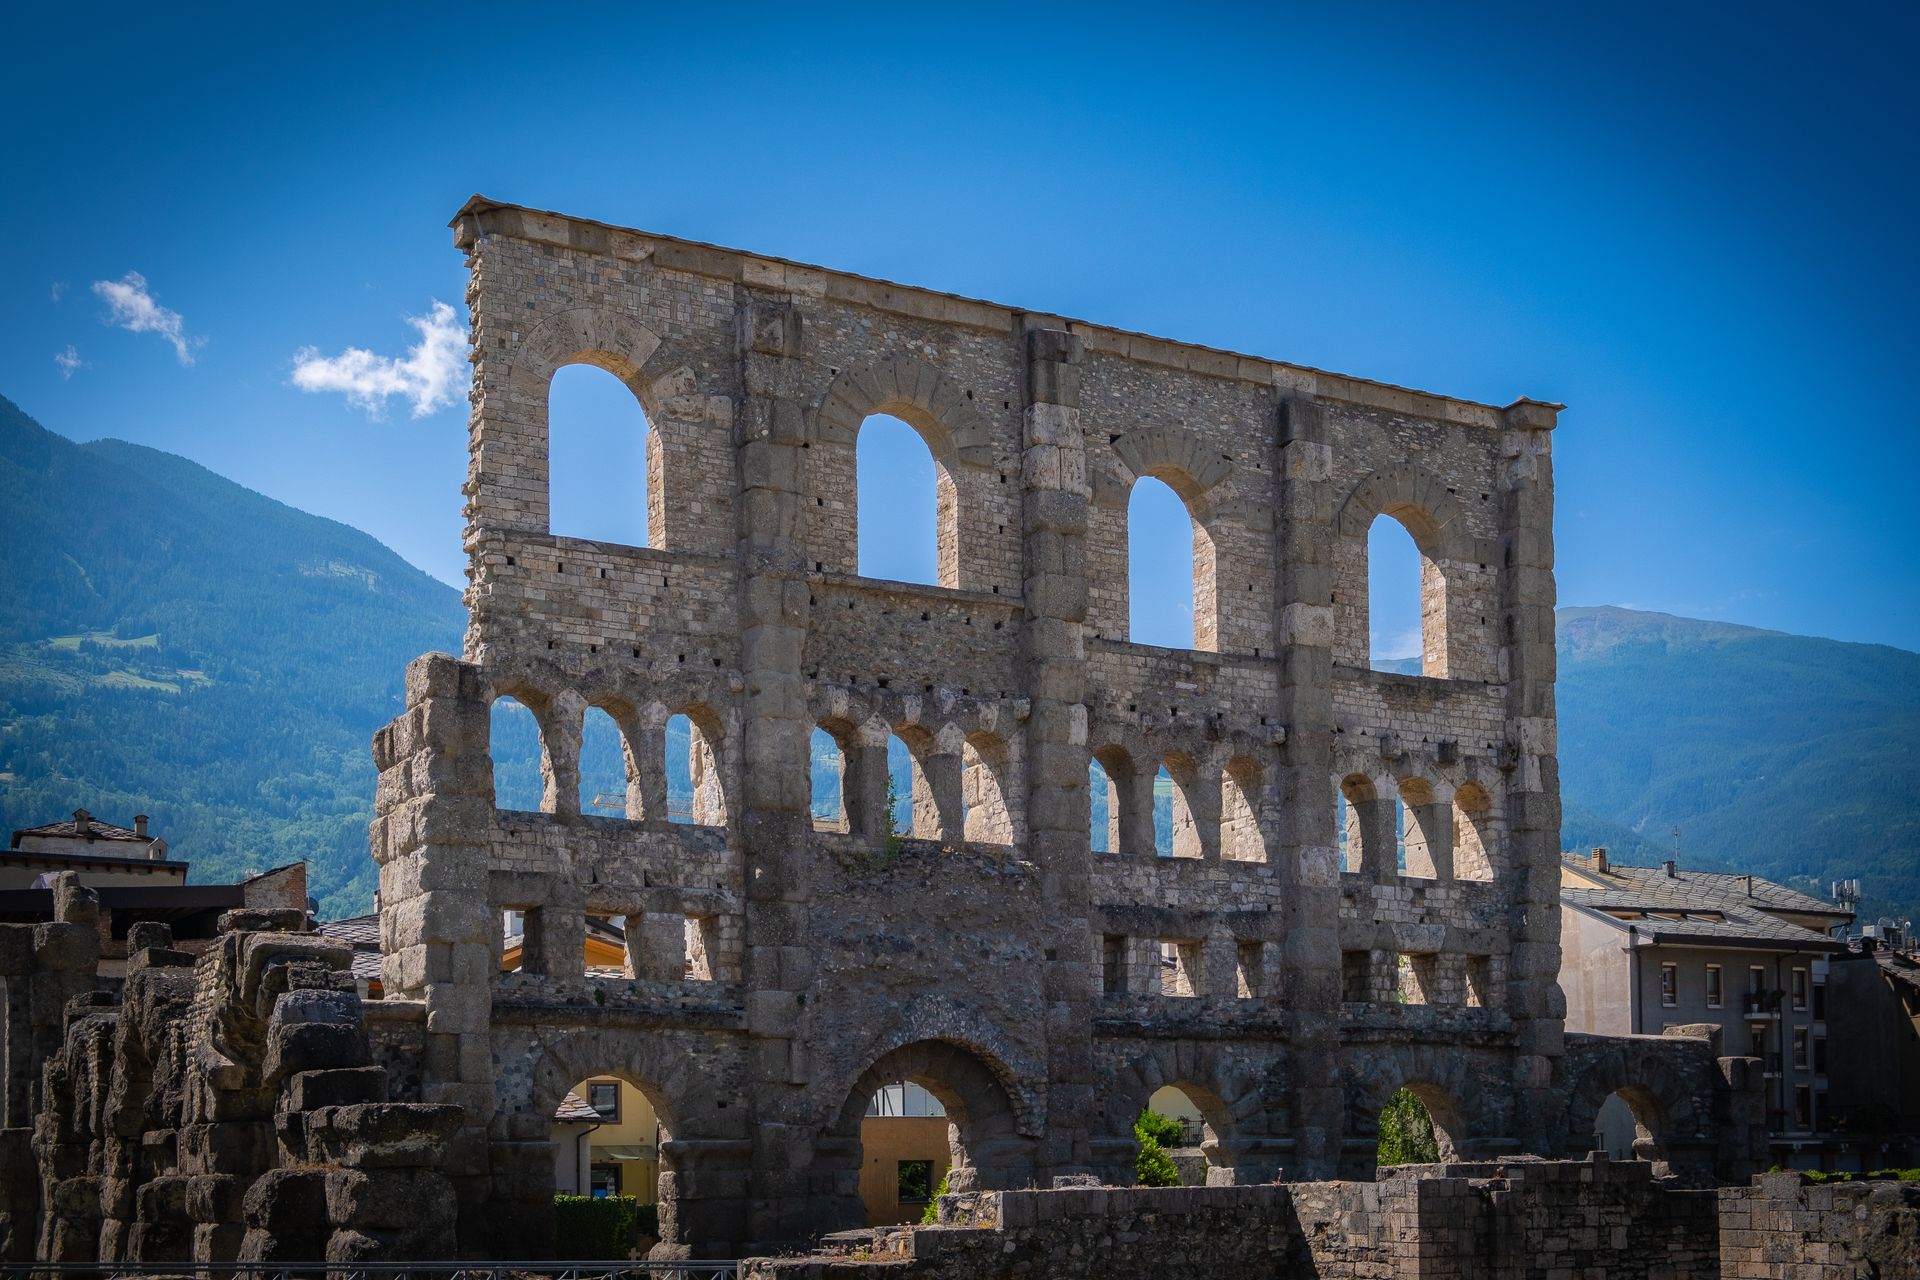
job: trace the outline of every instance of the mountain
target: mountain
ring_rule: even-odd
[[[458,594],[361,532],[280,504],[174,455],[111,439],[79,445],[48,431],[0,397],[0,540],[6,547],[6,590],[0,593],[0,839],[15,828],[59,820],[81,806],[113,822],[144,812],[203,884],[307,857],[322,910],[334,914],[367,908],[375,878],[365,837],[375,778],[369,751],[370,734],[402,708],[404,666],[429,648],[457,652],[465,619]]]
[[[0,398],[0,521],[8,578],[0,599],[0,833],[61,818],[80,806],[118,822],[146,812],[203,884],[306,857],[325,913],[366,910],[375,878],[365,845],[374,781],[368,739],[402,707],[404,666],[429,648],[457,652],[464,620],[458,594],[359,531],[279,504],[176,456],[110,439],[79,445],[46,430]],[[1749,871],[1822,894],[1834,879],[1861,879],[1864,916],[1920,917],[1920,822],[1908,762],[1920,757],[1920,654],[1614,608],[1561,610],[1559,699],[1565,848],[1607,844],[1616,860],[1652,864],[1673,855],[1698,868]],[[505,704],[496,709],[497,779],[502,804],[532,809],[539,799],[537,739],[529,716]],[[611,723],[588,717],[581,796],[587,812],[618,813],[623,785],[620,743]],[[668,725],[669,812],[690,797],[685,724]],[[837,753],[815,735],[815,809],[838,809]]]
[[[1920,757],[1920,655],[1886,646],[1847,643],[1611,607],[1562,609],[1558,616],[1563,846],[1575,849],[1604,843],[1619,860],[1650,866],[1669,856],[1700,869],[1751,872],[1824,897],[1832,880],[1860,879],[1862,917],[1920,918],[1920,812],[1914,804],[1913,761]]]

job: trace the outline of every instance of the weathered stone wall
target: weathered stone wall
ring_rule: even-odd
[[[54,1040],[32,1063],[40,1082],[30,1129],[0,1129],[0,1261],[142,1263],[412,1259],[447,1256],[454,1248],[452,1187],[439,1169],[458,1110],[387,1102],[389,1071],[372,1062],[346,949],[305,933],[306,910],[245,909],[227,913],[218,940],[197,956],[173,948],[166,925],[139,922],[129,931],[127,975],[118,997],[94,987],[97,902],[69,873],[55,883],[56,920],[36,926],[0,925],[0,947],[14,953],[24,937],[36,941],[28,964],[9,963],[7,977],[44,996],[66,993]]]
[[[1895,1182],[1806,1184],[1797,1172],[1757,1176],[1751,1188],[1728,1188],[1719,1194],[1720,1280],[1913,1280],[1920,1275],[1920,1185]]]
[[[613,1072],[639,1085],[666,1121],[663,1252],[712,1252],[858,1225],[858,1111],[874,1084],[912,1077],[939,1094],[953,1118],[955,1188],[1020,1187],[1071,1174],[1127,1179],[1133,1114],[1159,1084],[1179,1084],[1206,1115],[1209,1182],[1371,1174],[1379,1105],[1403,1083],[1423,1093],[1454,1155],[1559,1150],[1566,1139],[1557,945],[1558,804],[1553,713],[1550,404],[1476,405],[476,199],[454,223],[470,265],[474,376],[467,533],[470,624],[461,660],[430,655],[409,671],[408,710],[375,741],[387,992],[421,1004],[419,1097],[465,1108],[449,1161],[468,1247],[502,1254],[544,1251],[545,1116],[577,1077]],[[571,362],[607,368],[632,388],[652,427],[649,549],[574,540],[549,522],[547,384]],[[935,459],[938,586],[857,578],[855,439],[874,412],[911,423]],[[1126,637],[1126,498],[1141,476],[1166,480],[1195,518],[1196,644],[1191,652],[1136,644]],[[1427,677],[1365,671],[1365,530],[1381,514],[1404,522],[1426,558]],[[537,815],[493,807],[487,708],[503,695],[527,705],[540,727],[547,793]],[[582,817],[577,800],[582,714],[603,707],[623,732],[629,764],[627,819]],[[682,711],[698,726],[706,785],[693,826],[665,815],[663,726]],[[819,727],[843,750],[845,819],[810,818],[808,736]],[[586,976],[578,957],[585,914],[628,919],[627,976]],[[887,737],[905,741],[917,765],[912,839],[889,839],[885,806]],[[1164,764],[1178,791],[1174,858],[1154,856],[1151,785]],[[529,912],[522,971],[497,972],[501,912]],[[1111,840],[1090,838],[1089,759],[1110,778]],[[1390,823],[1397,798],[1411,816],[1403,872]]]

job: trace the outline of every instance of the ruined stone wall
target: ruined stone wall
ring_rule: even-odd
[[[858,1114],[875,1085],[913,1078],[940,1095],[953,1119],[955,1188],[1018,1188],[1073,1174],[1127,1180],[1133,1114],[1159,1084],[1183,1087],[1207,1116],[1210,1182],[1371,1174],[1378,1108],[1396,1087],[1418,1087],[1458,1155],[1555,1150],[1565,1138],[1557,942],[1558,798],[1553,699],[1550,405],[1482,406],[477,199],[454,223],[469,264],[474,374],[467,532],[470,625],[461,659],[430,655],[409,670],[407,711],[375,740],[386,991],[419,1005],[420,1098],[465,1108],[449,1161],[471,1249],[541,1252],[552,1105],[581,1076],[612,1073],[638,1084],[664,1119],[663,1250],[701,1254],[858,1225]],[[559,536],[549,521],[548,385],[571,362],[606,368],[631,387],[651,426],[650,548]],[[938,586],[858,578],[856,434],[875,412],[912,424],[935,459]],[[1136,644],[1126,636],[1126,499],[1150,475],[1181,494],[1195,525],[1196,645],[1190,652]],[[1426,560],[1427,676],[1366,671],[1365,531],[1382,514],[1405,523]],[[540,727],[547,792],[539,814],[494,807],[487,708],[503,695],[526,704]],[[582,714],[608,711],[628,748],[627,818],[582,817],[577,798]],[[663,725],[677,712],[696,724],[707,784],[692,826],[665,813]],[[818,827],[810,813],[808,739],[827,731],[845,755],[844,818]],[[578,944],[586,914],[625,917],[630,961],[619,978],[584,974]],[[884,808],[889,734],[916,759],[912,837],[890,839]],[[1163,764],[1178,788],[1174,858],[1154,856],[1151,788]],[[498,973],[501,912],[527,911],[526,964]],[[1091,838],[1089,760],[1111,780],[1109,839]],[[1396,799],[1410,815],[1403,871],[1391,826]]]

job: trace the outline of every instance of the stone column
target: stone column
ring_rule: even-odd
[[[1026,741],[1028,838],[1026,856],[1040,866],[1049,927],[1042,941],[1046,971],[1048,1049],[1047,1076],[1048,1133],[1037,1159],[1040,1172],[1090,1171],[1089,1124],[1094,1102],[1092,1051],[1092,964],[1098,957],[1090,923],[1091,878],[1084,628],[1088,598],[1085,541],[1091,492],[1079,417],[1081,338],[1062,329],[1035,327],[1025,333],[1028,378],[1023,447],[1024,524],[1025,684],[1031,699]]]
[[[1505,638],[1507,747],[1506,816],[1508,826],[1511,958],[1505,996],[1515,1026],[1516,1120],[1526,1150],[1550,1150],[1553,1110],[1552,1069],[1563,1052],[1564,997],[1557,983],[1560,961],[1559,861],[1561,818],[1557,753],[1555,616],[1556,590],[1553,568],[1553,491],[1550,441],[1559,406],[1521,399],[1507,409],[1503,441],[1506,464],[1500,491],[1502,519],[1500,601]]]
[[[1158,762],[1133,761],[1131,774],[1124,779],[1114,779],[1119,811],[1117,826],[1118,847],[1113,852],[1129,858],[1151,859],[1157,856],[1157,844],[1154,819],[1154,785]]]
[[[492,765],[489,753],[489,712],[478,668],[441,654],[427,654],[409,665],[406,678],[407,712],[374,735],[373,752],[379,778],[370,847],[380,868],[384,989],[389,997],[421,1001],[424,1007],[422,1102],[460,1104],[465,1110],[443,1169],[454,1182],[462,1222],[457,1237],[476,1253],[486,1253],[493,1238],[487,1204],[490,1193],[488,1133],[496,1102],[490,1043],[491,997],[500,922],[488,898],[487,844],[494,822]]]
[[[1296,393],[1283,397],[1279,413],[1278,517],[1276,525],[1278,684],[1276,715],[1286,734],[1278,751],[1276,828],[1266,841],[1285,878],[1283,975],[1274,998],[1289,1018],[1292,1068],[1291,1119],[1295,1149],[1285,1163],[1293,1176],[1331,1176],[1338,1167],[1344,1109],[1338,1067],[1341,967],[1338,933],[1339,869],[1333,829],[1332,753],[1333,531],[1332,455],[1322,410],[1309,396]]]
[[[742,981],[752,994],[748,1003],[751,1194],[741,1240],[799,1239],[820,1216],[809,1202],[815,1153],[810,1129],[785,1121],[808,1074],[800,1030],[803,995],[812,977],[804,860],[810,844],[809,708],[802,664],[808,610],[802,496],[806,441],[801,317],[788,298],[747,293],[741,304],[742,411],[736,415],[742,675],[744,680],[742,802],[736,826],[747,868]],[[858,832],[865,801],[861,788],[863,749],[847,751],[844,802],[851,826]],[[716,1226],[682,1234],[714,1238]]]

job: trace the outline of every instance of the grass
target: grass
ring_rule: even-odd
[[[122,639],[109,632],[96,631],[92,632],[52,637],[47,642],[49,647],[73,652],[77,652],[83,642],[90,641],[104,648],[145,648],[156,649],[160,646],[158,633]]]

